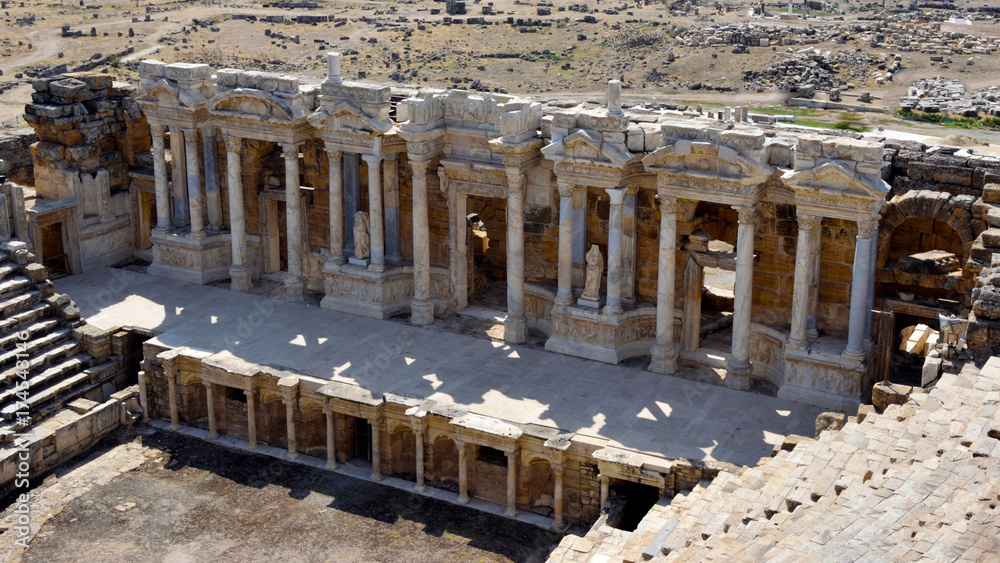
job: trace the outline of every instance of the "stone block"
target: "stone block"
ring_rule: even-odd
[[[90,90],[87,84],[82,81],[71,78],[66,78],[53,82],[49,84],[49,92],[54,96],[62,98],[66,101],[82,101],[84,97]]]
[[[232,88],[237,86],[237,78],[241,71],[234,69],[222,69],[216,72],[216,79],[217,85],[221,88]]]
[[[40,141],[35,143],[30,146],[30,149],[34,157],[51,161],[57,161],[64,158],[64,147],[58,144]]]
[[[41,264],[35,263],[26,265],[22,268],[22,272],[29,280],[33,284],[43,283],[48,278],[46,267]]]
[[[876,409],[883,411],[888,406],[892,404],[907,404],[912,388],[908,386],[886,382],[879,382],[874,385],[872,392],[872,402]]]
[[[211,78],[211,67],[206,64],[184,63],[174,63],[166,65],[165,76],[170,79],[181,81],[188,81],[206,79]]]
[[[824,412],[817,416],[815,423],[815,437],[818,439],[823,431],[830,430],[834,431],[842,429],[847,421],[847,417],[844,413],[832,412]]]
[[[645,149],[645,135],[643,130],[636,124],[630,123],[626,132],[626,146],[629,151],[634,153],[639,152],[643,152]]]

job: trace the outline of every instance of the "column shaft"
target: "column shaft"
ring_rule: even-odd
[[[508,517],[514,517],[516,513],[517,474],[517,463],[518,453],[517,450],[505,453],[507,458],[508,469],[507,476],[507,487],[506,510],[504,515]]]
[[[287,246],[287,256],[288,270],[285,280],[286,298],[292,301],[300,301],[304,299],[305,291],[305,278],[303,274],[303,217],[299,185],[299,166],[298,159],[299,149],[297,144],[282,144],[285,167],[286,202]]]
[[[559,184],[560,202],[558,252],[558,269],[557,278],[558,288],[556,298],[556,305],[567,306],[572,303],[572,274],[573,232],[573,206],[572,185]]]
[[[186,151],[183,133],[178,128],[170,126],[170,140],[172,163],[172,171],[171,175],[172,183],[171,195],[173,202],[172,208],[173,212],[173,223],[175,227],[181,227],[187,224],[189,219],[189,212],[187,200],[187,171],[185,155]]]
[[[226,136],[224,140],[227,152],[227,182],[229,201],[230,225],[232,249],[232,264],[230,268],[231,289],[238,291],[247,291],[252,285],[250,271],[247,259],[247,254],[245,220],[245,210],[243,197],[241,155],[242,140],[236,137]]]
[[[372,445],[372,462],[373,470],[371,478],[374,481],[382,481],[380,454],[380,431],[381,423],[380,419],[375,419],[370,422],[371,427]]]
[[[510,343],[520,343],[526,340],[525,300],[524,293],[524,218],[523,207],[525,176],[516,169],[507,173],[508,189],[506,214],[507,230],[506,248],[507,252],[507,297],[508,311],[505,323],[504,340]]]
[[[875,290],[875,286],[877,271],[878,233],[878,224],[876,223],[873,229],[872,235],[869,240],[871,245],[869,260],[869,282],[867,290],[867,306],[868,314],[865,320],[865,325],[864,338],[867,347],[871,343],[873,332],[873,324],[874,320],[872,312],[874,308]]]
[[[216,440],[218,437],[214,405],[214,384],[209,382],[204,382],[206,389],[207,413],[209,430],[208,435],[208,440]]]
[[[683,276],[683,285],[684,299],[682,316],[681,341],[681,349],[685,351],[696,351],[700,345],[700,328],[702,295],[704,283],[704,273],[702,268],[689,256],[686,261]]]
[[[143,412],[143,422],[147,422],[149,418],[148,396],[147,381],[145,371],[139,371],[137,375],[139,390],[139,399],[140,407]]]
[[[328,163],[329,209],[329,236],[330,240],[329,261],[333,264],[343,264],[346,260],[344,253],[344,190],[343,157],[343,151],[327,149]]]
[[[248,434],[249,449],[252,450],[258,448],[257,437],[254,390],[243,390],[247,400]]]
[[[283,400],[286,410],[287,449],[287,457],[294,459],[294,458],[298,457],[296,439],[296,430],[294,416],[294,412],[295,400]]]
[[[360,210],[360,155],[356,153],[345,153],[343,157],[345,224],[345,242],[344,255],[353,255],[354,249],[353,229],[355,213]]]
[[[466,443],[462,441],[456,441],[459,457],[459,493],[458,502],[461,504],[466,504],[469,502],[467,473],[467,450]]]
[[[608,499],[609,493],[609,477],[603,475],[599,475],[600,483],[600,508],[602,511]]]
[[[415,438],[415,454],[416,476],[416,484],[414,490],[417,492],[423,492],[426,490],[425,481],[424,448],[423,431],[419,430],[414,432]]]
[[[675,373],[677,348],[674,343],[674,298],[676,282],[676,223],[677,201],[673,198],[658,196],[660,201],[661,223],[660,221],[656,319],[656,340],[651,355],[650,370],[659,373]]]
[[[164,141],[165,127],[161,125],[151,125],[151,130],[154,166],[155,203],[157,216],[156,229],[162,231],[169,230],[171,221],[170,214],[170,198],[165,155],[165,145]]]
[[[816,221],[815,217],[802,213],[798,214],[798,233],[796,251],[789,345],[804,347],[806,343],[806,327],[807,321],[809,285],[812,267],[811,261],[813,256],[812,250],[813,232]]]
[[[607,296],[604,312],[611,314],[617,314],[621,312],[622,253],[623,223],[623,213],[622,204],[626,189],[622,188],[606,189],[610,197],[609,230],[607,267]]]
[[[220,176],[218,146],[215,127],[202,128],[203,156],[205,175],[206,208],[208,221],[208,230],[213,233],[218,233],[223,227],[221,190],[220,189]]]
[[[727,365],[727,375],[725,381],[727,386],[740,389],[748,389],[750,385],[750,378],[752,367],[750,360],[750,332],[752,309],[754,239],[756,207],[738,207],[739,218],[736,266],[734,292],[735,296],[734,305],[731,357]]]
[[[561,530],[563,526],[563,480],[564,464],[553,464],[554,477],[553,506],[553,528],[557,530]]]
[[[866,319],[871,313],[868,307],[868,293],[870,284],[872,240],[875,224],[871,218],[866,217],[858,221],[858,233],[854,259],[849,316],[849,326],[848,341],[844,354],[859,359],[864,356],[864,346],[863,341]]]
[[[326,440],[327,460],[326,469],[332,470],[337,468],[338,464],[336,460],[336,445],[335,426],[334,413],[328,409],[324,409],[326,421]]]
[[[204,227],[204,200],[202,194],[198,155],[198,134],[196,130],[188,129],[183,131],[187,176],[188,201],[190,206],[190,237],[200,238],[205,236]]]
[[[381,167],[381,155],[365,155],[363,156],[368,168],[369,213],[370,223],[371,261],[369,269],[377,272],[385,269],[384,218],[383,209],[383,197]]]
[[[400,206],[398,176],[398,156],[394,154],[385,155],[383,163],[383,191],[385,195],[384,207],[385,225],[385,254],[388,261],[396,263],[402,260],[400,244]]]
[[[166,376],[168,383],[168,396],[171,421],[171,429],[176,431],[179,427],[179,415],[177,394],[176,387],[176,374],[167,372]]]
[[[413,212],[413,231],[412,235],[413,245],[414,295],[411,305],[411,322],[416,325],[426,325],[433,323],[433,305],[431,293],[430,272],[430,246],[428,208],[428,198],[426,174],[428,162],[424,160],[411,159],[410,163],[412,170]],[[457,252],[454,247],[451,252]]]

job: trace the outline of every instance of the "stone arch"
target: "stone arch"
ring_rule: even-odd
[[[907,221],[913,219],[932,219],[946,224],[961,241],[962,255],[958,257],[963,264],[969,257],[973,243],[978,233],[973,224],[973,218],[970,211],[956,201],[956,197],[949,193],[926,190],[919,190],[896,196],[884,204],[881,211],[882,217],[879,225],[877,267],[882,268],[889,259],[889,249],[893,232]]]
[[[427,467],[427,480],[440,488],[457,492],[459,480],[459,458],[457,444],[450,436],[441,433],[436,435],[431,443],[430,452]]]
[[[298,452],[322,459],[326,459],[326,419],[321,404],[311,400],[299,399],[294,412],[294,418],[296,430],[296,447]]]
[[[523,496],[518,502],[529,511],[547,516],[551,516],[553,512],[553,502],[555,486],[555,477],[549,460],[539,456],[525,456],[519,469],[520,491]]]
[[[415,433],[408,426],[400,424],[395,426],[389,433],[389,447],[388,452],[390,460],[390,471],[392,475],[411,481],[416,481],[416,442]]]

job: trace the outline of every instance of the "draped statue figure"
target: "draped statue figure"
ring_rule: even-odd
[[[586,273],[584,289],[581,299],[592,301],[598,301],[600,297],[601,276],[604,268],[604,259],[599,248],[596,244],[591,246],[590,250],[586,253]]]
[[[354,238],[354,256],[358,259],[369,259],[370,253],[369,216],[367,212],[359,211],[354,214],[354,226],[353,230]]]

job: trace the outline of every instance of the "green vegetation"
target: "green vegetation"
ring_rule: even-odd
[[[1000,130],[1000,118],[996,117],[969,117],[951,116],[947,114],[930,112],[924,112],[912,110],[898,109],[893,113],[898,117],[909,120],[936,124],[942,127],[950,128],[971,129],[981,129]]]

